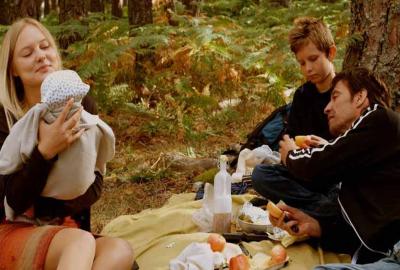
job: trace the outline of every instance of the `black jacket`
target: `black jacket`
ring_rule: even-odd
[[[290,151],[286,160],[287,167],[293,174],[307,181],[328,181],[340,183],[339,202],[341,206],[344,218],[351,226],[360,240],[367,249],[386,254],[400,238],[400,116],[394,111],[373,105],[364,112],[361,117],[354,122],[349,130],[325,146],[300,150]]]

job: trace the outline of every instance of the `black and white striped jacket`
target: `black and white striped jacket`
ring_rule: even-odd
[[[345,219],[353,228],[359,239],[367,249],[387,255],[395,243],[400,240],[400,117],[398,113],[376,105],[367,108],[345,133],[325,145],[315,148],[290,151],[286,160],[286,165],[291,173],[307,181],[325,181],[341,183],[341,189],[339,193],[339,202]]]

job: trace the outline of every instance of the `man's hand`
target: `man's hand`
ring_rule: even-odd
[[[278,220],[269,214],[269,218],[273,226],[275,226],[287,231],[292,235],[298,236],[302,236],[307,235],[311,237],[321,237],[321,228],[319,223],[317,220],[298,209],[289,206],[284,204],[277,204],[277,205],[284,213]]]
[[[286,158],[288,154],[288,152],[292,150],[299,149],[299,147],[295,144],[294,140],[287,135],[284,135],[282,139],[279,143],[280,148],[279,151],[281,155],[281,160],[284,165],[286,165]]]
[[[308,135],[305,140],[305,144],[309,147],[317,147],[321,145],[324,145],[328,143],[328,141],[318,136],[314,135]]]

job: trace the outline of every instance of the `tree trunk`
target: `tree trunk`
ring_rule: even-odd
[[[42,17],[43,13],[42,10],[42,6],[43,0],[37,0],[35,1],[37,13],[37,19],[43,18]]]
[[[116,17],[121,18],[123,14],[122,5],[122,4],[121,0],[112,0],[112,7],[111,14]]]
[[[128,10],[129,24],[135,26],[141,26],[147,24],[149,24],[153,22],[152,8],[152,0],[129,0],[128,3]]]
[[[58,4],[57,0],[51,0],[51,10],[57,10],[58,6]]]
[[[1,5],[0,14],[0,24],[5,25],[6,25],[10,24],[9,17],[10,11],[9,2],[11,1],[4,0],[0,0],[0,7]]]
[[[185,6],[186,8],[192,16],[198,16],[200,12],[200,8],[201,0],[182,0],[182,2]]]
[[[44,14],[45,16],[49,14],[51,9],[50,2],[49,0],[45,0],[44,3]]]
[[[78,0],[59,0],[59,9],[60,7],[59,19],[60,23],[66,22],[68,20],[73,19],[82,20],[80,19],[86,15],[86,13],[85,6],[83,2]]]
[[[59,22],[62,23],[72,19],[79,20],[81,20],[86,14],[85,6],[83,1],[75,0],[59,0]],[[59,39],[59,42],[60,48],[65,49],[72,43],[78,40],[80,40],[83,38],[77,33],[71,33],[67,36],[64,36]]]
[[[19,18],[27,17],[31,17],[39,20],[39,15],[35,0],[23,0],[19,1],[7,0],[2,0],[0,3],[0,24],[11,24]]]
[[[397,0],[382,0],[378,1],[370,0],[352,0],[351,5],[352,18],[350,28],[351,35],[348,47],[344,58],[343,68],[363,66],[377,73],[384,80],[391,91],[394,103],[392,107],[399,108],[400,102],[400,50],[398,49],[400,46],[400,2]]]
[[[104,14],[104,4],[103,0],[90,0],[90,11],[93,12],[103,12]]]

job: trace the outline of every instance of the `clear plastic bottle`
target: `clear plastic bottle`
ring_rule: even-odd
[[[227,157],[221,154],[219,163],[220,165],[220,171],[215,175],[214,180],[214,200],[213,231],[217,233],[225,233],[230,232],[231,226],[232,205],[231,190],[231,185],[232,179],[230,175],[227,171]]]

